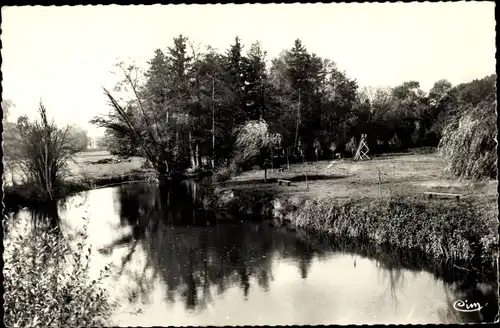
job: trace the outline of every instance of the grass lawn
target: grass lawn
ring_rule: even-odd
[[[413,197],[424,198],[424,191],[432,191],[463,194],[471,201],[484,210],[487,215],[497,217],[498,210],[497,201],[497,180],[475,183],[461,181],[443,171],[447,163],[435,153],[423,154],[402,153],[374,157],[370,160],[360,161],[353,161],[349,159],[330,161],[322,161],[304,165],[300,164],[290,165],[290,169],[283,172],[276,170],[268,170],[268,183],[263,183],[264,175],[263,170],[254,170],[245,172],[220,185],[230,187],[234,189],[258,189],[276,192],[283,195],[295,196],[302,195],[317,199],[326,198],[341,202],[345,200],[358,199],[372,199],[389,198],[393,196]],[[286,179],[292,181],[291,186],[277,184],[275,179]],[[429,200],[452,202],[457,200],[453,198],[445,200]],[[309,188],[307,188],[305,178],[307,172]]]

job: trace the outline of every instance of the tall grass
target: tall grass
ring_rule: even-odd
[[[222,203],[233,212],[242,215],[258,216],[264,219],[271,219],[280,224],[289,224],[293,227],[322,232],[347,239],[379,245],[389,245],[405,250],[414,250],[419,251],[437,260],[480,260],[490,263],[493,255],[498,251],[496,232],[489,219],[482,216],[479,209],[465,199],[459,202],[445,203],[431,202],[417,198],[392,196],[388,199],[357,199],[337,202],[328,197],[313,200],[307,196],[291,197],[279,197],[271,192],[234,190],[235,196],[229,201],[225,201],[214,192],[213,203]]]
[[[492,101],[488,102],[484,101],[475,106],[469,105],[464,105],[463,114],[457,119],[446,126],[439,147],[439,153],[448,160],[447,170],[461,178],[472,179],[476,180],[484,178],[497,178],[497,145],[496,110],[496,103]]]
[[[275,212],[288,220],[296,227],[326,232],[339,236],[381,245],[390,245],[409,250],[418,250],[436,259],[477,260],[491,261],[491,257],[497,249],[495,245],[496,241],[495,233],[471,204],[443,204],[423,201],[416,199],[394,197],[389,200],[352,200],[342,204],[336,204],[324,199],[301,199],[298,204],[293,204],[285,200],[281,200],[280,214]]]
[[[76,253],[72,248],[69,242],[63,237],[58,229],[51,228],[45,222],[39,222],[35,225],[22,225],[20,220],[6,224],[4,219],[4,289],[4,318],[6,326],[26,327],[39,326],[78,327],[85,326],[104,326],[115,305],[111,300],[106,290],[102,288],[101,283],[107,276],[109,272],[109,267],[105,267],[98,278],[91,281],[89,275],[89,261],[91,254],[91,248],[84,249],[85,241],[87,237],[87,225],[80,234]]]

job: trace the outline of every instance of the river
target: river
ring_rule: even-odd
[[[238,218],[221,223],[214,214],[202,210],[197,203],[198,185],[190,180],[177,187],[160,187],[147,183],[135,183],[84,192],[61,201],[49,216],[58,223],[64,234],[82,227],[84,215],[89,219],[88,232],[94,255],[91,263],[92,275],[96,275],[107,263],[114,263],[113,273],[106,283],[111,295],[119,300],[120,306],[111,318],[119,325],[135,326],[198,325],[380,324],[492,322],[498,312],[497,279],[454,268],[451,264],[433,271],[410,263],[399,254],[384,253],[377,255],[369,247],[364,251],[349,248],[335,247],[315,242],[304,233],[281,230],[260,222],[244,222]],[[11,215],[15,220],[30,219],[40,213],[25,209]],[[486,305],[481,311],[464,312],[459,301]]]

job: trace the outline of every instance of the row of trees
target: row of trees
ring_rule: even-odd
[[[264,150],[252,155],[262,163],[264,158],[274,157],[279,154],[310,159],[321,157],[331,158],[332,152],[346,152],[355,147],[361,134],[367,134],[370,151],[374,153],[403,150],[413,147],[438,145],[445,127],[460,116],[466,107],[495,99],[495,75],[456,86],[445,80],[437,81],[429,93],[423,92],[418,81],[407,81],[393,88],[359,88],[355,80],[349,77],[331,60],[309,52],[300,40],[296,40],[292,48],[282,52],[267,65],[266,53],[259,43],[254,43],[245,53],[239,37],[223,55],[210,47],[202,52],[181,34],[165,52],[157,48],[143,75],[135,65],[118,64],[125,77],[113,91],[132,90],[133,97],[122,104],[109,90],[104,90],[114,110],[108,115],[96,117],[92,122],[106,129],[107,148],[113,153],[120,155],[137,155],[147,157],[162,176],[189,167],[195,168],[207,162],[213,167],[238,158],[244,153],[236,146],[249,144],[248,139],[259,138],[259,131],[252,128],[264,123],[267,136],[260,136],[262,140],[275,140],[275,143],[262,143]]]

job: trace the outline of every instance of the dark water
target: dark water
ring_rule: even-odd
[[[83,225],[82,216],[89,217],[89,241],[95,253],[91,267],[94,275],[110,261],[115,265],[112,277],[107,281],[108,287],[121,306],[112,318],[117,325],[159,326],[174,325],[244,325],[331,324],[356,324],[493,322],[498,311],[497,279],[448,265],[435,266],[432,270],[402,255],[360,246],[333,246],[321,238],[302,232],[282,231],[262,223],[244,223],[235,218],[233,223],[218,223],[214,215],[200,209],[196,202],[199,187],[194,182],[186,182],[178,187],[159,187],[153,184],[139,183],[90,191],[68,199],[42,214],[59,222],[63,232],[73,231]],[[460,312],[459,301],[469,304],[477,303],[485,307],[479,311]],[[30,218],[34,213],[24,210],[14,215],[15,219]]]

